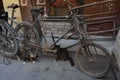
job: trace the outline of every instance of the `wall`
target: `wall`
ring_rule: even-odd
[[[17,0],[3,0],[3,4],[6,12],[7,11],[9,13],[9,17],[11,17],[12,11],[12,9],[7,9],[7,6],[12,5],[10,4],[14,3],[19,5],[19,1]],[[15,17],[16,17],[18,18],[14,21],[19,22],[21,22],[21,15],[19,7],[17,10],[16,8]]]

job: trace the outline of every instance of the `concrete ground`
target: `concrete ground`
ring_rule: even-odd
[[[3,64],[3,58],[4,57],[0,56],[0,80],[116,80],[113,73],[111,69],[108,72],[105,76],[105,77],[98,79],[97,79],[87,76],[79,71],[76,67],[72,67],[68,61],[62,62],[64,61],[59,61],[57,62],[53,59],[56,59],[52,56],[40,56],[40,60],[37,62],[33,63],[31,62],[23,63],[23,61],[14,60],[10,60],[11,64],[7,65]],[[108,42],[108,40],[106,44],[106,42],[101,42],[97,41],[97,43],[99,43],[105,47],[111,52],[112,48],[111,44],[112,45],[115,43],[111,42]],[[4,62],[7,63],[7,60]],[[104,45],[105,44],[107,45]],[[119,77],[119,74],[118,75]]]
[[[0,67],[0,79],[3,80],[87,80],[85,79],[90,80],[95,80],[91,78],[86,76],[78,71],[75,67],[71,67],[68,62],[54,62],[54,60],[50,58],[45,58],[45,56],[43,60],[42,58],[41,61],[34,63],[29,63],[23,64],[23,62],[19,61],[12,61],[12,64],[8,65],[1,64]]]
[[[6,65],[1,62],[0,67],[0,80],[115,80],[113,75],[111,71],[108,72],[110,73],[106,75],[105,78],[98,79],[92,78],[88,76],[87,76],[79,71],[76,67],[72,67],[69,63],[68,61],[63,62],[61,61],[56,62],[53,57],[43,56],[42,56],[39,62],[32,63],[32,62],[23,63],[23,61],[11,60],[10,59],[11,63],[12,64]],[[0,61],[2,61],[2,56],[0,59],[1,59]],[[6,61],[5,61],[6,63],[8,62]]]

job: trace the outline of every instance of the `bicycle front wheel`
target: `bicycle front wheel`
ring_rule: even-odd
[[[81,47],[83,48],[79,48],[79,49],[76,54],[75,57],[76,63],[78,68],[84,73],[92,77],[95,77],[96,78],[104,76],[107,71],[108,71],[110,64],[110,59],[109,52],[102,46],[98,44],[94,43],[88,43],[85,45]]]
[[[14,30],[6,21],[2,20],[0,20],[0,44],[1,48],[0,49],[0,54],[1,52],[3,56],[4,55],[8,57],[12,57],[15,56],[18,51],[18,43],[16,37],[16,35],[14,34],[16,34]]]

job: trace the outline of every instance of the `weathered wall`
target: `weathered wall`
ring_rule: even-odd
[[[12,9],[8,9],[7,6],[12,5],[10,4],[14,3],[19,5],[19,1],[17,0],[2,0],[3,2],[3,6],[4,4],[5,11],[8,11],[10,17],[11,17],[12,11]],[[21,22],[21,15],[19,7],[17,10],[16,8],[15,17],[17,17],[16,21],[19,22]]]

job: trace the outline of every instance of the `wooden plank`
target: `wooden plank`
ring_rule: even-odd
[[[110,2],[101,4],[88,7],[84,8],[84,13],[85,15],[90,14],[102,13],[107,12],[116,11],[120,11],[120,7],[119,3],[120,5],[120,0],[115,1],[117,2]],[[91,27],[95,28],[96,27],[100,29],[98,30],[110,29],[114,28],[114,25],[112,21],[112,23],[110,22],[106,23],[104,23],[96,25],[92,25],[88,26]],[[88,16],[87,18],[91,18],[102,17],[107,16],[118,15],[118,13],[111,13],[111,14],[97,15],[92,16]],[[93,3],[91,2],[105,1],[103,0],[84,0],[84,4]],[[100,34],[98,35],[112,36],[114,35],[112,31],[111,33],[108,33]],[[98,21],[100,20],[95,20]],[[102,20],[104,20],[103,18]]]

